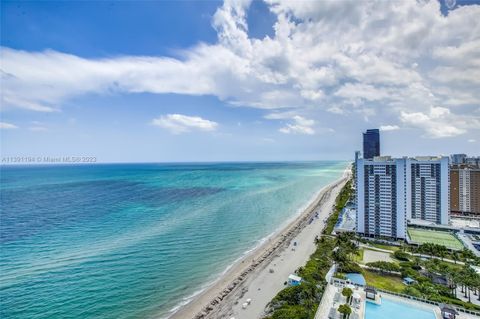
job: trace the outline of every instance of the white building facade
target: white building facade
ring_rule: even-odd
[[[413,159],[405,158],[395,159],[385,156],[372,159],[356,159],[356,204],[357,212],[356,231],[362,235],[388,237],[402,239],[406,238],[407,219],[422,219],[441,224],[448,224],[449,202],[449,195],[448,191],[449,185],[448,158],[417,158]]]
[[[460,210],[470,212],[471,210],[470,191],[471,187],[470,182],[470,170],[464,169],[463,170],[459,170],[459,202]]]
[[[407,187],[408,195],[411,199],[411,206],[409,212],[408,219],[419,219],[445,225],[449,223],[449,213],[450,209],[449,200],[449,180],[450,176],[449,171],[449,161],[447,157],[416,157],[418,158],[407,159],[407,164],[410,168],[410,173],[409,178],[410,184],[407,183]]]

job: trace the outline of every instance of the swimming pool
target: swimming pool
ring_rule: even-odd
[[[348,273],[344,276],[354,284],[364,286],[366,285],[366,283],[365,279],[362,274],[356,273]]]
[[[383,318],[394,319],[436,319],[435,314],[431,311],[423,309],[417,308],[409,304],[404,303],[391,300],[386,298],[382,298],[382,305],[377,305],[370,302],[366,302],[366,312],[365,319],[385,319]]]

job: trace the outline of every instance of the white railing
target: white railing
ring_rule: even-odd
[[[330,282],[333,277],[333,276],[336,272],[337,268],[337,264],[335,262],[331,267],[327,273],[325,277],[325,279],[327,283]]]
[[[351,284],[357,287],[361,287],[362,288],[366,286],[352,282],[351,281],[347,279],[347,280],[334,277],[332,277],[330,283],[335,286],[338,287],[343,287],[348,284]]]

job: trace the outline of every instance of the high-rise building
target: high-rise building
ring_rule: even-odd
[[[392,159],[389,157],[377,157],[374,159],[358,159],[356,165],[357,174],[356,185],[356,203],[357,209],[356,232],[366,236],[377,236],[399,238],[404,239],[406,235],[406,216],[404,200],[405,196],[405,190],[404,159]]]
[[[480,215],[480,167],[477,165],[470,165],[465,164],[461,165],[452,165],[450,169],[450,209],[452,213],[463,214],[471,215],[469,214]]]
[[[449,161],[448,157],[417,157],[412,159],[407,159],[410,172],[410,184],[407,188],[410,193],[411,203],[411,207],[408,217],[410,219],[419,219],[437,223],[438,224],[448,224],[449,220]]]
[[[467,156],[466,154],[452,154],[451,157],[451,163],[454,164],[461,164],[465,163]]]
[[[480,167],[480,157],[466,157],[464,161],[465,164],[476,167]]]
[[[369,129],[364,133],[363,134],[363,158],[368,159],[372,159],[376,156],[380,156],[380,134],[378,129]]]
[[[387,156],[370,159],[357,159],[356,164],[356,200],[357,216],[356,229],[358,233],[367,236],[379,236],[405,239],[406,235],[407,220],[418,219],[429,221],[440,224],[449,224],[449,174],[448,157],[425,157],[393,159]]]

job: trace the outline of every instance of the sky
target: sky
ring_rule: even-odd
[[[226,0],[219,1],[1,1],[1,86],[0,133],[2,157],[91,156],[102,162],[178,162],[317,160],[350,160],[362,144],[362,132],[369,128],[380,128],[382,155],[398,156],[467,154],[480,156],[480,2],[452,0],[384,1],[334,1]]]

